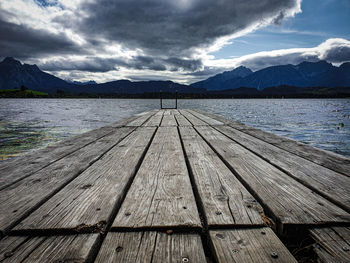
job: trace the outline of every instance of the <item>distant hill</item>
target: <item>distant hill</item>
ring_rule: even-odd
[[[270,87],[285,85],[297,87],[350,87],[350,63],[344,63],[339,68],[325,61],[320,61],[318,62],[303,62],[297,65],[284,65],[268,67],[255,72],[250,73],[245,76],[241,76],[229,78],[223,81],[222,74],[229,76],[229,72],[222,73],[203,81],[191,84],[194,87],[201,87],[205,86],[208,90],[221,90],[236,89],[241,87],[254,88],[261,90]],[[230,73],[235,73],[237,69],[241,70],[242,66],[234,70]],[[249,69],[245,68],[247,73]]]
[[[160,91],[167,93],[177,91],[181,94],[193,94],[185,97],[196,97],[200,98],[237,96],[242,97],[265,97],[276,96],[299,97],[322,97],[326,96],[335,97],[348,97],[350,88],[350,63],[345,63],[338,67],[324,61],[314,62],[304,62],[297,65],[285,65],[269,67],[254,72],[247,68],[242,66],[231,71],[227,71],[191,85],[190,86],[176,83],[171,81],[141,81],[135,82],[127,80],[119,80],[98,84],[93,81],[83,82],[69,82],[42,71],[35,65],[23,64],[19,61],[9,57],[0,62],[0,90],[17,90],[24,86],[28,89],[46,93],[50,96],[64,97],[69,96],[96,96],[105,95],[109,97],[143,97],[157,97]],[[2,96],[19,96],[23,93],[17,92],[12,92],[2,93]],[[29,93],[30,96],[35,93]]]
[[[253,73],[250,69],[249,69],[245,67],[241,66],[231,71],[227,71],[216,75],[205,80],[197,82],[191,85],[191,86],[199,88],[203,88],[209,91],[212,90],[222,90],[225,82],[238,82],[245,77],[246,77]]]
[[[127,80],[120,80],[98,84],[92,81],[81,83],[68,82],[42,71],[35,65],[22,64],[20,61],[7,57],[0,64],[0,90],[9,89],[18,89],[23,85],[31,90],[34,90],[44,92],[51,94],[56,94],[58,90],[60,93],[64,92],[68,92],[72,94],[135,94],[167,92],[172,92],[177,91],[180,93],[205,93],[204,89],[197,88],[172,82],[173,81],[144,81],[134,82]]]
[[[50,93],[56,92],[57,89],[68,89],[72,86],[65,81],[61,79],[49,74],[42,71],[35,65],[21,64],[21,62],[12,58],[6,57],[0,64],[0,89],[19,89],[23,85],[32,90],[35,90]]]

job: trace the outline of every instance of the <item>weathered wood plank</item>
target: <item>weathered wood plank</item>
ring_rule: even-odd
[[[218,121],[223,123],[225,125],[229,125],[231,124],[238,128],[239,127],[242,129],[248,129],[253,127],[251,127],[246,125],[240,122],[229,119],[226,118],[219,115],[210,113],[202,110],[196,109],[195,109],[191,111],[193,111],[202,115],[197,115],[199,116],[203,115],[210,118]]]
[[[290,139],[283,137],[251,127],[235,121],[227,120],[227,118],[225,124],[242,131],[257,138],[265,141],[289,152],[304,158],[315,163],[340,173],[350,176],[350,158],[328,151],[322,149],[316,148],[306,144]],[[198,112],[209,117],[216,119],[220,121],[224,122],[225,118],[216,115],[201,111],[197,110],[195,111]]]
[[[175,119],[174,115],[170,114],[172,115],[164,115],[162,120],[161,125],[162,127],[177,126],[177,123]]]
[[[136,115],[140,117],[132,121],[127,123],[125,126],[132,127],[137,127],[142,126],[143,122],[144,123],[156,113],[157,111],[154,110],[149,112],[143,113],[138,114],[140,115]]]
[[[21,157],[6,161],[0,163],[0,190],[46,167],[71,153],[72,153],[103,137],[112,132],[115,131],[115,128],[124,126],[128,123],[141,117],[135,115],[112,124],[79,135],[73,136],[63,141],[35,151],[28,153]]]
[[[117,131],[100,139],[93,143],[71,154],[49,166],[30,176],[0,191],[0,231],[3,232],[8,230],[17,222],[22,219],[73,179],[101,157],[105,153],[131,132],[134,128],[130,127],[118,128]]]
[[[46,262],[86,262],[89,258],[91,251],[99,237],[98,234],[90,234],[88,235],[76,235],[62,236],[40,237],[31,237],[13,236],[7,237],[0,241],[0,260],[5,263],[10,262],[35,262],[39,263]]]
[[[171,227],[169,226],[188,227],[200,227],[201,225],[186,165],[181,146],[179,135],[176,127],[159,127],[154,139],[136,176],[117,216],[112,226],[116,228]]]
[[[215,127],[223,133],[238,143],[257,154],[266,160],[282,169],[290,175],[308,187],[311,188],[328,199],[350,212],[350,178],[334,171],[314,163],[296,155],[290,153],[282,149],[251,136],[228,126]]]
[[[112,232],[108,233],[95,262],[105,263],[120,262],[127,263],[142,262],[146,263],[153,262],[169,262],[196,262],[201,263],[206,262],[206,260],[200,236],[196,234],[174,234],[170,235],[160,232],[119,232],[115,233]]]
[[[179,111],[190,123],[195,126],[200,126],[205,125],[203,126],[208,126],[208,124],[196,117],[192,114],[184,110],[179,110]]]
[[[291,225],[316,224],[323,224],[333,222],[349,222],[350,218],[350,214],[333,204],[310,189],[306,187],[275,167],[233,141],[211,127],[199,126],[195,128],[217,152],[236,173],[249,189],[254,192],[263,206],[269,210],[274,218],[278,223],[279,229],[282,233],[284,227]]]
[[[314,239],[317,244],[315,251],[319,258],[319,262],[324,262],[345,263],[350,262],[350,227],[334,227],[332,228],[316,228],[310,230],[311,237]]]
[[[177,115],[175,115],[175,117],[179,126],[192,126],[192,125],[183,115],[179,114]]]
[[[193,110],[188,110],[186,111],[192,114],[198,118],[202,120],[208,124],[214,126],[220,125],[224,125],[224,123],[223,122],[212,118],[205,115],[199,113]]]
[[[171,112],[172,115],[180,115],[179,111],[176,109],[172,109]]]
[[[68,155],[84,147],[102,137],[112,132],[115,128],[101,128],[93,132],[89,132],[83,135],[75,136],[67,140],[55,144],[39,150],[27,154],[21,157],[11,160],[0,165],[0,189],[3,189],[12,184],[26,177]]]
[[[155,126],[157,126],[155,127],[160,126],[161,121],[162,121],[164,110],[160,110],[141,126],[151,127]]]
[[[193,127],[179,127],[180,133],[188,160],[194,179],[197,188],[203,205],[206,218],[209,226],[224,225],[260,225],[264,224],[261,214],[263,214],[263,209],[251,195],[214,152],[198,134]]]
[[[32,230],[58,230],[63,229],[81,232],[104,231],[106,224],[110,223],[112,214],[115,209],[120,206],[121,200],[125,193],[148,146],[155,131],[156,127],[140,127],[112,149],[99,160],[87,169],[81,174],[14,228],[15,231]]]
[[[106,126],[106,127],[110,127],[117,128],[126,126],[129,123],[137,119],[138,119],[143,115],[147,114],[151,114],[156,112],[158,111],[153,110],[151,111],[147,111],[143,112],[140,114],[136,114],[130,117],[126,118],[124,118],[114,123],[112,123]]]
[[[285,263],[297,262],[295,258],[291,254],[270,228],[264,227],[266,228],[242,229],[209,231],[211,239],[217,260],[220,263],[228,263],[235,262],[239,263],[250,262],[248,263],[254,262],[258,263],[263,262],[287,262]]]

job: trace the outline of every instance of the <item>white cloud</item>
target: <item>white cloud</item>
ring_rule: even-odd
[[[311,48],[300,48],[284,49],[269,51],[265,51],[247,55],[241,57],[229,59],[215,59],[212,57],[204,61],[204,65],[210,67],[216,67],[230,69],[243,65],[252,69],[253,70],[258,70],[265,67],[284,64],[297,64],[303,61],[311,61],[326,60],[334,64],[338,64],[343,62],[350,61],[350,41],[339,38],[335,38],[333,39],[329,39],[319,45],[319,46]]]

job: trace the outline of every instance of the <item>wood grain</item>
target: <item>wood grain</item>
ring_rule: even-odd
[[[121,228],[168,227],[172,226],[183,227],[200,227],[201,225],[192,189],[181,146],[178,132],[176,127],[159,127],[154,139],[136,176],[132,184],[113,224],[113,228]]]
[[[167,263],[180,262],[195,262],[202,263],[206,262],[201,240],[198,234],[177,234],[167,235],[166,233],[158,232],[120,232],[116,233],[110,232],[105,239],[95,262],[100,263],[105,263],[120,262],[127,263],[142,262],[146,263],[151,262]]]
[[[263,207],[268,209],[278,223],[279,231],[283,232],[284,228],[289,225],[318,224],[322,224],[334,222],[348,222],[350,219],[350,215],[343,210],[317,194],[278,169],[211,127],[199,126],[195,128],[217,152],[236,173],[249,189],[255,193]]]
[[[283,137],[248,126],[238,122],[226,119],[225,124],[242,131],[259,139],[263,140],[268,143],[272,144],[293,154],[297,155],[315,163],[345,175],[350,176],[350,158],[328,151],[310,146],[300,142]],[[216,115],[201,111],[197,110],[195,111],[217,120],[224,122],[225,118]]]
[[[177,126],[177,123],[175,119],[174,115],[170,114],[171,115],[164,115],[162,120],[161,125],[162,127]]]
[[[295,258],[291,254],[270,228],[264,227],[266,228],[243,229],[223,230],[213,230],[209,231],[211,240],[218,263],[229,263],[233,262],[242,263],[247,262],[251,263],[256,262],[256,263],[265,262],[283,262],[288,263],[297,262]]]
[[[205,122],[196,117],[192,114],[184,110],[179,110],[180,114],[184,116],[192,125],[196,126],[200,126],[205,125],[203,126],[207,126],[209,125]]]
[[[192,126],[192,125],[183,115],[179,114],[177,115],[175,115],[175,117],[179,126]]]
[[[0,231],[5,232],[17,222],[22,219],[35,209],[68,183],[76,177],[131,132],[135,128],[129,127],[118,128],[116,132],[104,137],[89,145],[65,157],[51,165],[20,181],[0,191]]]
[[[316,228],[310,230],[310,234],[317,244],[315,247],[315,252],[319,258],[319,262],[346,263],[350,262],[350,227],[333,227],[331,228]]]
[[[224,122],[220,121],[215,119],[199,113],[193,110],[185,110],[190,113],[196,117],[202,120],[208,124],[212,126],[223,125],[224,125]]]
[[[140,117],[132,121],[127,123],[125,126],[132,127],[137,127],[142,126],[143,122],[144,123],[156,113],[158,111],[152,111],[148,112],[143,112],[137,115]]]
[[[5,161],[0,163],[0,190],[44,168],[66,156],[78,150],[116,130],[115,128],[124,126],[130,122],[141,117],[135,115],[104,127],[71,137],[65,140],[35,151],[26,154],[20,157]]]
[[[91,234],[87,235],[75,235],[61,236],[39,237],[31,237],[13,236],[7,237],[0,241],[0,254],[1,252],[0,260],[5,263],[14,262],[29,262],[33,263],[52,262],[74,262],[78,263],[82,262],[86,262],[89,258],[91,251],[99,238],[98,234]]]
[[[155,131],[155,127],[140,127],[113,148],[99,160],[87,169],[18,225],[13,230],[57,230],[62,229],[83,232],[104,231],[107,224],[110,223],[112,214],[115,208],[120,206],[121,200],[126,191],[147,148]]]
[[[334,171],[314,163],[296,155],[290,153],[282,149],[251,136],[228,126],[215,127],[223,133],[241,145],[259,155],[269,162],[281,168],[291,176],[315,191],[350,212],[350,178]]]
[[[186,154],[194,179],[197,188],[203,205],[207,222],[209,226],[224,225],[262,225],[263,221],[261,216],[263,213],[263,209],[249,192],[245,188],[214,152],[198,134],[193,127],[179,127],[180,132]]]
[[[157,126],[155,127],[160,126],[160,124],[162,120],[164,112],[164,110],[160,110],[151,117],[150,117],[148,121],[147,121],[141,126],[145,126],[147,127],[152,126],[150,127]]]

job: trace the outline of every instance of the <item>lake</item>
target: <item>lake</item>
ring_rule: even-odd
[[[24,153],[90,130],[95,129],[143,111],[159,108],[159,100],[129,99],[0,99],[0,160],[20,155]],[[203,100],[179,100],[178,105],[179,109],[188,108],[195,108],[218,114],[231,119],[236,120],[251,126],[334,152],[350,156],[350,99],[208,99]]]

